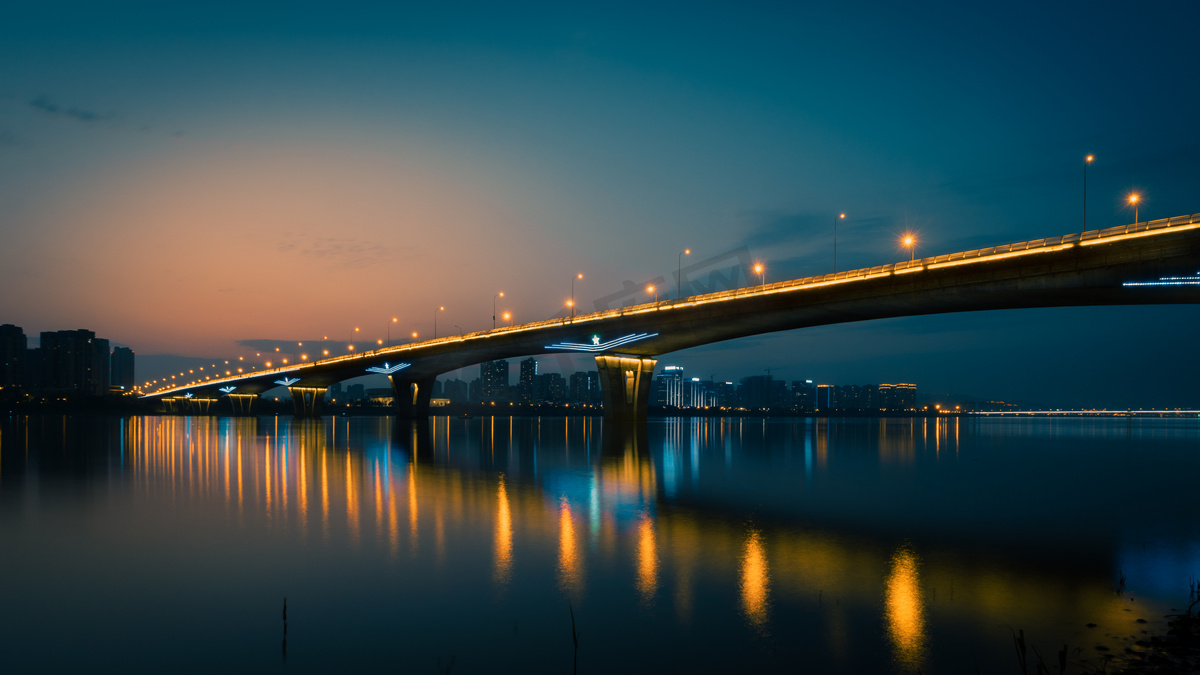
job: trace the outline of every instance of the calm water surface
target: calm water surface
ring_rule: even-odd
[[[1194,494],[1200,467],[1200,420],[1050,419],[1027,420],[675,419],[651,421],[641,434],[622,434],[595,418],[438,418],[419,424],[381,419],[31,417],[0,420],[0,659],[7,672],[328,671],[572,673],[572,611],[579,637],[578,673],[678,672],[1018,673],[1010,631],[1020,629],[1048,660],[1066,642],[1075,661],[1119,652],[1144,630],[1162,629],[1164,613],[1187,604],[1189,582],[1200,576],[1200,527]]]

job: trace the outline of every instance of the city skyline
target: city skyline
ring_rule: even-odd
[[[764,265],[764,282],[832,271],[835,227],[838,270],[1073,232],[1082,228],[1085,170],[1089,230],[1133,221],[1129,194],[1137,192],[1140,220],[1198,212],[1196,150],[1186,33],[1200,9],[1154,2],[1132,17],[1117,3],[982,10],[947,3],[910,8],[742,7],[612,9],[606,13],[538,6],[448,14],[429,7],[328,16],[302,11],[240,10],[235,24],[220,4],[200,19],[71,6],[66,13],[22,7],[0,32],[0,201],[10,206],[0,224],[0,322],[23,326],[30,335],[84,326],[138,352],[138,373],[147,377],[294,342],[370,342],[480,329],[495,321],[522,323],[592,306],[646,280],[664,297],[675,297],[678,269],[728,255],[740,286],[761,281],[739,256]],[[1186,405],[1198,359],[1191,345],[1200,322],[1193,306],[1018,310],[881,320],[746,338],[659,358],[721,379],[768,368],[827,381],[917,381],[923,389],[1087,406]],[[585,371],[590,359],[563,357],[547,367]],[[917,232],[916,249],[903,248],[900,235]],[[658,297],[636,285],[639,303]]]

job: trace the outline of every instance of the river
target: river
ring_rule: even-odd
[[[1200,467],[1200,419],[662,418],[628,434],[595,418],[435,418],[417,424],[384,418],[283,418],[43,416],[0,419],[0,654],[7,672],[300,672],[613,673],[618,672],[1019,673],[1014,633],[1024,634],[1031,673],[1039,653],[1054,671],[1064,643],[1074,665],[1120,655],[1189,601],[1189,586],[1200,574],[1200,527],[1195,498]]]

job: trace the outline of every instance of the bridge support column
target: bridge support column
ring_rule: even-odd
[[[252,405],[258,398],[258,394],[230,394],[226,396],[230,402],[232,409],[234,415],[248,415],[252,413]]]
[[[609,355],[595,356],[603,400],[605,419],[621,424],[634,424],[645,421],[652,379],[657,360],[653,358]]]
[[[393,375],[389,377],[393,388],[393,397],[395,413],[398,418],[414,419],[427,417],[429,413],[429,408],[436,376],[414,380],[397,377]]]
[[[321,408],[328,387],[307,387],[295,386],[287,388],[291,394],[295,410],[295,417],[315,418],[320,416]]]

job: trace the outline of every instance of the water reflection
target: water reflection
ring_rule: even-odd
[[[581,559],[575,531],[571,508],[568,499],[564,496],[560,501],[558,575],[559,587],[571,597],[579,597],[582,591]]]
[[[896,550],[891,559],[891,569],[886,582],[886,597],[885,601],[888,632],[890,637],[896,660],[910,670],[917,670],[922,668],[925,642],[924,607],[920,583],[918,558],[906,546]]]
[[[512,556],[513,538],[511,510],[503,473],[498,478],[497,497],[497,508],[495,542],[495,565],[494,578],[496,583],[501,586],[507,584],[511,575],[513,558]]]
[[[1127,606],[1110,594],[1111,564],[1118,554],[1140,569],[1191,569],[1186,560],[1164,567],[1155,551],[1196,551],[1195,521],[1167,520],[1161,528],[1188,537],[1145,548],[1117,544],[1127,523],[1141,533],[1154,518],[1188,511],[1162,505],[1197,467],[1197,426],[1149,429],[1148,438],[1179,441],[1158,450],[1175,470],[1146,482],[1111,479],[1132,472],[1130,431],[1050,429],[1045,438],[1016,421],[1018,444],[997,442],[998,423],[950,420],[669,420],[632,434],[605,433],[597,419],[436,419],[429,426],[376,419],[310,421],[147,417],[116,421],[32,421],[0,432],[0,505],[37,503],[38,476],[84,476],[141,511],[218,513],[222,521],[208,531],[190,533],[212,548],[207,564],[241,553],[215,534],[242,531],[291,546],[349,570],[372,565],[370,580],[450,578],[455,588],[490,589],[497,603],[561,592],[595,626],[593,635],[633,639],[618,630],[648,614],[701,636],[688,645],[698,654],[746,639],[788,635],[805,644],[792,658],[824,671],[934,670],[937,650],[1001,650],[1009,645],[995,626],[1016,625],[1044,643],[1082,639],[1064,627],[1127,620]],[[407,589],[412,612],[483,611],[430,582],[430,591]],[[1092,494],[1135,489],[1146,484],[1137,500],[1110,507],[1091,500]],[[1043,497],[1034,504],[1011,500],[1011,485],[1018,481]],[[888,665],[864,661],[865,645],[889,656]],[[92,448],[83,438],[121,439]],[[1031,538],[1039,543],[1037,560],[1026,555]],[[1135,446],[1140,458],[1158,446]],[[1085,472],[1078,484],[1061,478]]]
[[[743,551],[740,560],[740,585],[742,609],[749,623],[760,632],[765,631],[768,621],[769,589],[769,573],[767,559],[760,532],[751,528],[746,535]]]
[[[658,568],[659,564],[653,518],[647,513],[643,513],[641,521],[638,526],[637,568],[638,574],[637,586],[642,603],[648,605],[652,603],[658,587]]]

